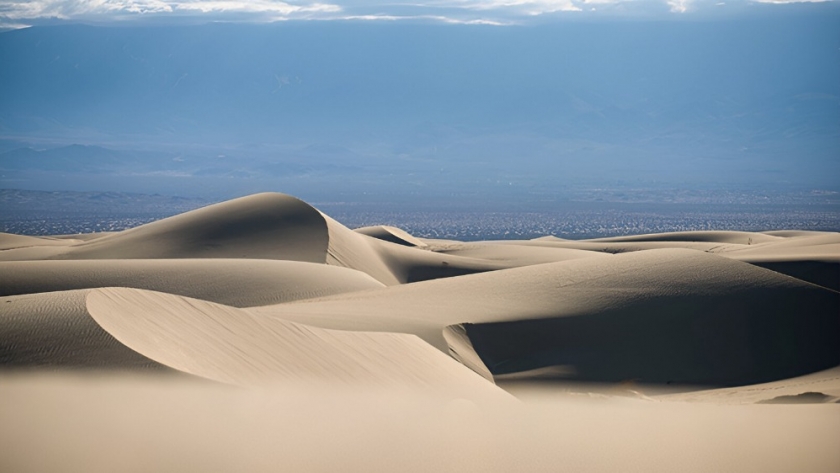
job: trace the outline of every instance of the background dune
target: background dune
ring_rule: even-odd
[[[152,259],[148,260],[93,260],[0,262],[0,296],[104,287],[128,287],[166,292],[238,307],[266,305],[335,294],[384,287],[365,273],[344,268],[296,261],[240,259]]]

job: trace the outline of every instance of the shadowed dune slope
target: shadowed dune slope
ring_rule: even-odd
[[[80,290],[42,294],[26,295],[0,298],[0,369],[40,368],[45,369],[149,370],[171,372],[168,368],[129,349],[100,327],[89,315],[86,305],[87,290]]]
[[[565,366],[570,379],[597,381],[635,380],[692,384],[739,385],[794,376],[840,364],[840,294],[757,267],[710,254],[688,250],[654,250],[597,258],[587,258],[499,271],[276,306],[248,310],[319,326],[352,330],[377,330],[417,334],[445,352],[450,349],[442,333],[447,326],[463,324],[474,348],[492,374],[520,372],[551,366]]]
[[[320,264],[291,261],[232,259],[183,259],[179,260],[93,260],[0,262],[0,296],[103,287],[131,287],[181,295],[237,307],[247,307],[280,303],[335,294],[384,287],[380,283],[363,272]]]
[[[279,193],[263,193],[240,198],[191,211],[77,245],[65,253],[51,257],[55,259],[115,259],[200,258],[247,258],[280,259],[321,263],[325,263],[328,238],[326,224],[318,211],[299,199]]]
[[[351,230],[324,214],[329,230],[329,245],[327,263],[355,269],[365,272],[386,285],[395,285],[497,270],[511,267],[511,264],[474,258],[444,255],[422,249],[409,247],[365,235]]]
[[[561,249],[573,249],[616,254],[662,248],[688,248],[712,253],[749,263],[837,291],[840,286],[840,233],[782,230],[770,232],[741,232],[727,231],[681,232],[627,236],[578,241],[566,240],[554,237],[544,237],[528,241],[506,243],[511,244]]]
[[[840,233],[816,232],[774,232],[774,233],[787,236],[776,241],[752,246],[728,248],[720,253],[723,256],[756,265],[840,292]]]
[[[434,388],[471,398],[492,397],[505,398],[503,391],[413,335],[392,333],[370,333],[327,330],[249,313],[239,309],[189,298],[135,289],[107,288],[93,290],[87,296],[87,308],[93,319],[109,333],[129,348],[166,366],[213,380],[236,384],[255,385],[282,381],[336,383],[368,383],[396,386]]]
[[[378,226],[371,226],[354,229],[355,232],[385,241],[411,247],[423,247],[427,246],[424,242],[405,231],[396,227],[380,225]]]

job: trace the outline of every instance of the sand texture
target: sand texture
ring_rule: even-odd
[[[374,226],[352,230],[298,198],[266,192],[220,203],[120,232],[39,237],[0,233],[0,471],[772,471],[840,472],[840,233],[785,230],[762,232],[711,231],[652,234],[575,241],[548,236],[531,240],[471,242],[418,238],[396,227]]]

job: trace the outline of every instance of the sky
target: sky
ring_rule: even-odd
[[[723,16],[760,10],[755,5],[833,2],[837,0],[433,0],[429,1],[403,0],[386,1],[376,0],[336,0],[287,2],[271,0],[4,0],[0,2],[0,26],[7,29],[66,21],[77,21],[102,24],[197,22],[208,21],[270,22],[290,20],[369,21],[422,21],[461,24],[512,25],[549,21],[557,19],[602,18],[610,17],[666,19],[681,15],[708,16]]]
[[[795,187],[840,190],[840,2],[661,0],[438,0],[426,3],[329,0],[319,3],[267,1],[0,0],[0,148],[0,187],[55,189],[74,183],[92,190],[117,185],[114,175],[138,177],[138,191],[162,179],[154,191],[164,193],[212,178],[219,182],[300,183],[305,175],[326,189],[358,183],[350,192],[377,186],[426,192],[434,185],[440,192],[505,185],[539,193],[582,182],[592,186],[623,185]],[[61,163],[81,161],[94,173],[68,180]]]

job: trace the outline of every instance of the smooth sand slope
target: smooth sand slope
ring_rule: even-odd
[[[494,395],[504,399],[502,391],[413,335],[392,333],[369,333],[329,330],[248,313],[242,310],[198,300],[134,289],[110,288],[91,291],[87,296],[87,308],[92,318],[109,333],[131,349],[164,365],[206,378],[234,384],[255,385],[284,381],[332,383],[336,382],[409,386],[459,391],[460,396],[478,397]]]
[[[0,380],[0,470],[8,472],[143,472],[147,471],[256,472],[402,471],[413,472],[673,472],[730,472],[783,473],[794,471],[833,473],[840,469],[836,440],[840,434],[840,410],[837,405],[723,405],[582,396],[574,396],[487,408],[469,402],[444,400],[428,394],[375,390],[353,391],[337,389],[326,392],[300,388],[245,390],[143,378],[78,378],[64,377],[6,377]]]

